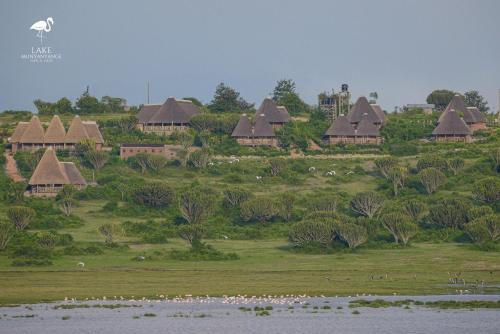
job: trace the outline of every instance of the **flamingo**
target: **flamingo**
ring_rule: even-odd
[[[43,44],[43,32],[50,32],[54,23],[54,21],[52,17],[48,17],[46,21],[41,20],[34,23],[30,28],[30,30],[34,30],[38,31],[37,35],[40,39],[41,40],[41,44]]]

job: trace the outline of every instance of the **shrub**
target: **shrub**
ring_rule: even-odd
[[[355,248],[367,241],[368,237],[367,231],[364,227],[357,225],[353,223],[342,223],[336,225],[335,230],[341,239],[347,243],[349,248]]]
[[[442,172],[445,172],[448,168],[448,163],[445,159],[435,156],[428,156],[422,158],[418,160],[417,165],[417,169],[419,172],[425,169],[430,168],[434,168]]]
[[[236,260],[240,257],[235,253],[224,253],[216,249],[211,245],[203,243],[196,239],[193,243],[191,248],[186,251],[174,250],[170,252],[170,258],[177,260],[186,261],[217,261]]]
[[[474,183],[472,191],[476,199],[488,203],[493,203],[500,200],[500,179],[497,177],[489,177],[491,178],[486,178],[478,181]]]
[[[425,188],[427,193],[430,194],[434,193],[446,180],[446,176],[439,170],[433,167],[429,167],[421,170],[418,174],[420,181]]]
[[[384,203],[384,198],[377,193],[372,191],[357,193],[351,201],[351,207],[353,211],[363,216],[368,216],[366,217],[372,218],[382,207]]]
[[[252,194],[248,191],[241,188],[230,188],[232,189],[227,189],[223,191],[224,199],[224,206],[229,207],[234,207],[239,205],[250,198]]]
[[[189,161],[192,166],[196,168],[206,168],[210,159],[210,154],[208,150],[206,149],[202,149],[192,153],[189,157]]]
[[[29,224],[35,215],[35,211],[28,207],[14,206],[16,207],[11,207],[7,209],[7,216],[12,223],[13,223],[17,230],[22,230],[26,228]]]
[[[425,203],[419,200],[415,199],[411,199],[404,202],[403,201],[403,206],[404,210],[413,220],[417,221],[421,219],[427,209],[427,207]]]
[[[161,155],[153,154],[149,154],[147,157],[147,165],[153,172],[158,173],[159,171],[167,166],[168,162],[167,158]]]
[[[495,242],[500,240],[500,215],[491,214],[476,219],[473,221],[465,225],[464,229],[466,232],[475,243],[483,243],[487,241]]]
[[[272,176],[278,176],[284,168],[286,164],[285,160],[280,158],[274,158],[270,160],[269,159],[269,164],[270,172]]]
[[[58,237],[56,234],[49,232],[40,232],[36,234],[37,242],[40,247],[47,249],[53,249],[56,245],[58,241]]]
[[[29,259],[27,260],[16,260],[12,261],[12,266],[18,267],[31,266],[47,266],[52,265],[52,261],[51,261],[47,259]]]
[[[180,197],[180,210],[183,217],[189,224],[199,224],[203,222],[211,211],[213,204],[213,198],[211,198],[210,193],[212,191],[205,189],[193,188],[182,193]]]
[[[388,177],[388,173],[390,170],[398,165],[398,161],[396,158],[390,157],[386,157],[388,158],[384,158],[376,159],[374,162],[376,166],[379,170],[382,175],[386,178]]]
[[[104,251],[99,247],[95,246],[81,247],[76,246],[72,245],[74,246],[69,246],[64,248],[63,253],[66,255],[74,256],[91,255],[100,255],[104,253]]]
[[[195,242],[201,240],[205,231],[205,229],[203,225],[199,224],[188,224],[181,226],[178,231],[180,237],[185,240],[191,245]]]
[[[174,193],[172,189],[164,184],[160,183],[151,183],[149,184],[145,184],[136,188],[133,192],[133,199],[138,203],[149,207],[156,208],[166,207],[170,205],[174,198]]]
[[[108,246],[109,245],[113,244],[115,237],[121,234],[123,231],[120,226],[112,223],[106,223],[101,225],[98,228],[98,232],[105,237],[105,242]]]
[[[332,213],[337,211],[338,202],[338,198],[336,196],[332,195],[326,195],[322,196],[316,197],[309,202],[307,206],[309,212],[330,212]]]
[[[459,158],[456,158],[448,160],[448,169],[452,171],[454,175],[458,175],[458,174],[463,168],[465,164],[465,162],[463,159]]]
[[[279,213],[282,218],[287,222],[291,220],[292,216],[293,209],[296,199],[294,195],[289,193],[285,193],[280,195],[279,202]]]
[[[73,210],[73,208],[76,204],[75,195],[76,189],[71,185],[64,185],[62,189],[59,192],[56,198],[56,200],[59,204],[61,209],[66,216],[70,216]]]
[[[496,173],[500,173],[500,148],[498,148],[491,150],[489,153],[489,160],[491,161],[493,169]]]
[[[438,204],[432,207],[429,212],[428,218],[429,222],[442,227],[461,228],[467,221],[467,214],[471,206],[469,202],[461,199],[445,199]]]
[[[329,245],[332,241],[335,236],[334,224],[322,221],[306,220],[296,224],[291,227],[289,234],[289,241],[295,246],[302,247],[310,243],[318,243],[324,246]]]
[[[268,198],[257,197],[244,202],[241,205],[241,216],[245,221],[249,221],[253,220],[258,222],[263,223],[270,220],[278,214],[277,206],[273,201]]]
[[[6,222],[0,222],[0,251],[4,250],[14,235],[15,231],[13,225]]]
[[[480,207],[475,206],[470,208],[467,213],[467,220],[470,222],[478,218],[480,218],[487,215],[493,214],[493,211],[491,207],[487,206],[478,206]]]
[[[393,235],[395,243],[399,243],[401,241],[403,245],[407,245],[409,239],[417,233],[418,227],[416,224],[410,221],[409,217],[405,215],[398,212],[393,212],[382,215],[380,219],[383,227],[385,228]]]
[[[393,192],[396,197],[398,194],[398,190],[403,188],[405,183],[405,181],[408,175],[408,171],[407,168],[403,167],[392,167],[387,173],[387,179],[391,181],[393,185]]]

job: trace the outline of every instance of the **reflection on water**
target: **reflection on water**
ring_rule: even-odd
[[[132,300],[69,301],[46,304],[24,305],[13,307],[0,307],[0,333],[30,333],[70,334],[87,333],[137,333],[144,332],[149,334],[162,333],[260,333],[404,333],[498,333],[500,326],[500,309],[446,309],[430,308],[412,303],[400,307],[374,308],[369,307],[349,308],[349,302],[360,298],[304,298],[294,297],[274,298],[231,298],[187,298],[172,300]],[[378,297],[388,301],[411,299],[418,302],[428,301],[455,300],[459,301],[476,300],[495,301],[500,300],[500,295],[464,295],[462,296],[418,296],[404,297],[400,296]],[[375,299],[375,297],[363,297],[363,299]]]

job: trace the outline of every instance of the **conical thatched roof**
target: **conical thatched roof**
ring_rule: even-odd
[[[178,123],[187,124],[194,115],[198,113],[198,109],[191,101],[185,100],[177,100],[172,97],[167,99],[165,103],[158,109],[146,123],[152,124],[165,123]]]
[[[50,146],[45,152],[37,166],[34,172],[29,181],[29,185],[61,184],[69,184],[70,182],[65,170],[59,162],[53,149]]]
[[[356,131],[356,135],[359,136],[380,136],[379,128],[372,121],[369,117],[368,115],[363,115],[363,116],[357,127]]]
[[[252,126],[250,120],[246,114],[242,114],[244,115],[241,115],[239,120],[231,135],[233,137],[251,137],[252,135]]]
[[[44,141],[44,130],[42,126],[38,117],[37,116],[33,116],[30,121],[23,133],[19,141],[21,143],[38,143],[42,144]]]
[[[253,136],[256,137],[275,137],[274,129],[268,121],[266,116],[262,114],[261,114],[257,116],[256,117],[255,124],[253,130]]]
[[[264,114],[266,118],[269,123],[283,123],[290,122],[291,118],[288,112],[285,107],[278,107],[272,99],[268,97],[264,99],[262,103],[256,113],[256,116]]]
[[[22,136],[24,133],[29,124],[29,122],[19,122],[16,127],[11,137],[10,138],[10,142],[14,143],[18,143],[22,137]]]
[[[92,139],[95,143],[99,144],[103,144],[104,142],[102,135],[100,131],[96,122],[94,121],[83,121],[86,131],[90,139]]]
[[[355,131],[354,129],[345,115],[341,115],[343,116],[338,117],[326,131],[324,136],[355,136]]]
[[[89,139],[89,136],[86,130],[86,128],[83,122],[78,115],[74,117],[68,130],[65,139],[65,143],[72,144],[76,144],[81,142],[82,140]]]
[[[44,140],[44,142],[49,144],[58,143],[63,143],[65,139],[66,132],[63,124],[60,119],[58,115],[54,115],[45,133]]]
[[[87,184],[85,180],[78,169],[77,168],[74,163],[70,162],[60,162],[60,164],[63,169],[69,180],[70,184],[75,185],[85,185]]]
[[[352,107],[347,115],[347,119],[352,123],[359,123],[365,114],[366,114],[369,121],[373,123],[378,124],[382,123],[382,121],[374,110],[370,105],[366,97],[362,96],[363,97],[359,97],[355,104]]]
[[[385,124],[386,118],[386,116],[384,112],[380,106],[381,105],[375,104],[370,104],[370,105],[375,112],[379,118],[381,122],[381,124]]]
[[[438,125],[433,131],[432,135],[470,135],[471,131],[466,124],[458,115],[454,110],[450,110],[443,113],[442,118]]]
[[[467,123],[484,123],[487,121],[486,116],[482,113],[481,113],[477,107],[467,107],[467,113],[464,113],[464,121]]]
[[[143,105],[140,110],[137,116],[139,124],[140,123],[147,123],[152,116],[156,113],[161,106],[161,104],[150,104],[148,105]]]
[[[463,118],[465,122],[470,123],[476,123],[475,118],[473,114],[468,110],[464,100],[462,96],[458,94],[455,94],[452,98],[450,102],[440,116],[438,120],[438,123],[440,123],[444,117],[446,112],[453,110],[459,114],[463,114]]]

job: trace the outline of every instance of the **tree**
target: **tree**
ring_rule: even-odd
[[[298,94],[294,93],[285,93],[277,102],[278,105],[286,107],[287,111],[292,115],[297,115],[305,113],[309,113],[312,109],[302,100]]]
[[[124,182],[115,182],[117,183],[113,183],[110,185],[120,193],[120,197],[123,202],[125,199],[125,197],[129,192],[131,188],[128,183]]]
[[[203,225],[199,224],[187,224],[181,226],[178,231],[180,237],[185,240],[190,244],[196,243],[196,241],[200,241],[202,238],[205,230]]]
[[[20,231],[25,229],[29,224],[35,215],[35,211],[29,207],[15,206],[7,209],[7,216],[16,229]]]
[[[101,112],[100,107],[99,100],[95,97],[90,95],[89,92],[88,87],[87,90],[76,100],[75,105],[78,111],[78,113],[82,114],[86,114],[95,113]]]
[[[197,188],[193,188],[186,191],[181,194],[180,199],[179,205],[181,213],[184,219],[190,224],[199,224],[203,223],[211,211],[213,204],[213,198],[209,195],[211,191],[207,191],[204,189]]]
[[[477,222],[472,222],[465,225],[464,229],[467,234],[472,241],[473,242],[477,244],[481,244],[487,241],[488,239],[488,233],[485,228],[481,223]]]
[[[134,160],[138,166],[139,166],[141,171],[141,175],[144,175],[148,167],[148,154],[144,153],[137,153],[139,154],[135,155]]]
[[[291,79],[283,79],[278,81],[274,89],[272,94],[272,98],[275,102],[279,101],[287,94],[291,93],[295,94],[296,92],[296,87],[295,82]]]
[[[241,211],[240,213],[243,220],[248,221],[254,220],[260,223],[263,223],[270,220],[278,214],[278,211],[274,202],[268,198],[256,197],[257,198],[250,199],[246,201],[241,204]]]
[[[10,224],[6,222],[0,222],[0,251],[4,250],[13,236],[15,232],[14,227]]]
[[[147,164],[148,166],[153,172],[158,173],[159,171],[167,166],[168,162],[167,158],[161,155],[155,154],[149,154],[147,157]]]
[[[183,147],[183,148],[187,150],[193,145],[194,139],[194,138],[190,133],[183,131],[184,132],[179,132],[177,135],[177,139]]]
[[[459,158],[455,158],[448,160],[448,169],[452,171],[454,175],[458,175],[459,171],[462,170],[465,164],[465,162],[463,159]]]
[[[287,222],[291,220],[293,211],[294,204],[296,200],[296,198],[293,194],[289,193],[285,193],[280,196],[279,201],[279,209],[281,217]]]
[[[233,207],[238,206],[242,203],[250,198],[251,198],[252,194],[248,191],[244,189],[236,187],[236,188],[227,189],[223,191],[224,199],[224,206],[229,207]]]
[[[410,221],[409,217],[401,213],[397,212],[391,212],[381,216],[381,220],[382,226],[388,230],[393,236],[395,243],[402,242],[406,246],[410,238],[416,234],[418,230],[418,226],[414,223]]]
[[[492,163],[493,167],[493,169],[496,173],[500,173],[500,148],[498,148],[491,150],[489,153],[489,158]]]
[[[75,205],[76,205],[76,201],[74,197],[76,191],[73,185],[64,185],[62,189],[59,192],[56,198],[56,200],[59,204],[61,208],[61,209],[66,216],[70,216]]]
[[[497,177],[487,177],[489,178],[482,179],[474,183],[472,192],[475,198],[486,203],[494,203],[500,200],[500,179]]]
[[[26,182],[14,182],[10,180],[9,180],[7,185],[6,187],[7,191],[5,195],[7,201],[13,203],[19,203],[24,201],[24,192],[26,191],[27,187],[28,186]]]
[[[431,156],[427,156],[423,157],[417,161],[417,170],[420,171],[424,169],[432,167],[437,169],[443,172],[447,171],[447,170],[449,166],[448,161],[438,156],[434,155],[429,155]]]
[[[64,97],[63,97],[56,102],[54,107],[55,107],[54,114],[70,114],[74,112],[73,109],[71,101],[68,98]]]
[[[96,144],[94,140],[90,139],[84,139],[75,145],[75,149],[73,151],[73,155],[75,156],[82,157],[86,154],[91,151],[95,151],[96,149]]]
[[[308,211],[313,213],[316,212],[327,212],[334,213],[337,211],[338,201],[338,197],[334,195],[324,195],[315,198],[307,205]]]
[[[484,113],[486,113],[490,108],[488,107],[488,103],[484,98],[482,95],[480,95],[478,91],[474,90],[466,92],[465,92],[464,96],[464,100],[465,104],[469,107],[474,107],[478,108],[478,110]]]
[[[187,163],[189,159],[189,150],[187,149],[182,149],[178,151],[177,150],[176,156],[179,160],[181,164],[182,167],[186,167]]]
[[[419,200],[415,199],[410,199],[403,202],[403,208],[406,213],[407,213],[409,217],[416,221],[420,220],[423,216],[427,209],[427,207],[425,203]]]
[[[477,224],[481,226],[484,228],[489,240],[495,242],[499,240],[500,240],[500,215],[491,214],[479,218],[468,224],[466,225],[473,224]]]
[[[40,247],[51,250],[55,247],[58,240],[58,236],[53,233],[49,232],[38,232],[36,235],[37,243]]]
[[[98,232],[105,237],[105,244],[107,245],[111,245],[114,243],[115,237],[120,236],[118,235],[122,234],[122,230],[120,226],[116,224],[110,223],[106,223],[101,225],[98,227]]]
[[[215,112],[239,112],[243,110],[249,109],[253,107],[253,105],[244,100],[237,91],[230,87],[225,85],[224,83],[220,83],[216,88],[216,90],[213,99],[209,105],[209,109]]]
[[[278,176],[285,166],[286,165],[284,160],[280,158],[274,158],[270,160],[269,159],[270,172],[272,176]]]
[[[198,168],[206,168],[210,160],[210,152],[206,149],[202,149],[192,153],[189,157],[189,161],[193,167]]]
[[[203,103],[201,101],[194,97],[184,97],[181,99],[191,101],[195,106],[202,107],[203,105]]]
[[[437,110],[444,110],[451,100],[456,93],[452,91],[448,90],[435,90],[430,94],[429,94],[426,100],[428,104],[434,104]]]
[[[138,122],[138,120],[136,116],[132,116],[128,117],[123,117],[117,120],[116,123],[117,125],[120,129],[122,133],[128,133],[132,131],[137,128],[136,127]]]
[[[362,192],[355,195],[351,202],[351,209],[355,212],[363,216],[368,216],[366,217],[372,218],[382,207],[384,203],[384,198],[377,193],[372,191]]]
[[[393,167],[388,171],[387,176],[388,180],[392,181],[394,195],[397,196],[398,194],[398,190],[403,188],[404,186],[405,181],[408,175],[408,171],[406,168],[402,167]]]
[[[109,155],[105,152],[103,151],[91,150],[84,154],[84,156],[85,160],[91,165],[95,172],[99,170],[105,165],[109,158]],[[93,177],[93,181],[95,181],[94,178],[94,174]]]
[[[348,247],[353,249],[366,242],[368,238],[367,230],[363,227],[352,223],[341,223],[336,226],[335,230],[341,239],[347,243]]]
[[[308,244],[313,243],[317,243],[321,245],[326,246],[330,244],[335,237],[335,233],[333,224],[321,221],[310,220],[306,220],[296,224],[291,227],[289,234],[289,241],[295,246],[302,247]]]
[[[133,202],[153,208],[160,208],[169,206],[172,202],[174,198],[174,193],[172,189],[166,185],[162,183],[149,183],[136,187],[133,192],[132,196]]]
[[[438,204],[430,208],[428,217],[427,219],[432,223],[442,227],[453,228],[461,228],[467,223],[468,219],[468,213],[471,206],[469,202],[462,199],[456,198],[451,199],[444,199]]]
[[[390,157],[386,157],[388,158],[384,158],[376,159],[374,162],[376,166],[379,170],[382,175],[386,178],[388,177],[388,173],[390,170],[398,165],[398,161],[396,158]]]
[[[481,217],[493,214],[493,210],[491,207],[487,206],[474,206],[469,209],[467,213],[467,219],[470,223],[471,222]]]
[[[113,113],[120,112],[124,111],[124,107],[128,104],[127,103],[126,99],[118,97],[104,96],[102,96],[101,99],[100,104],[103,112]]]
[[[446,180],[446,176],[442,172],[435,168],[429,167],[431,168],[426,168],[422,170],[418,173],[418,176],[427,193],[430,194],[434,193]]]

